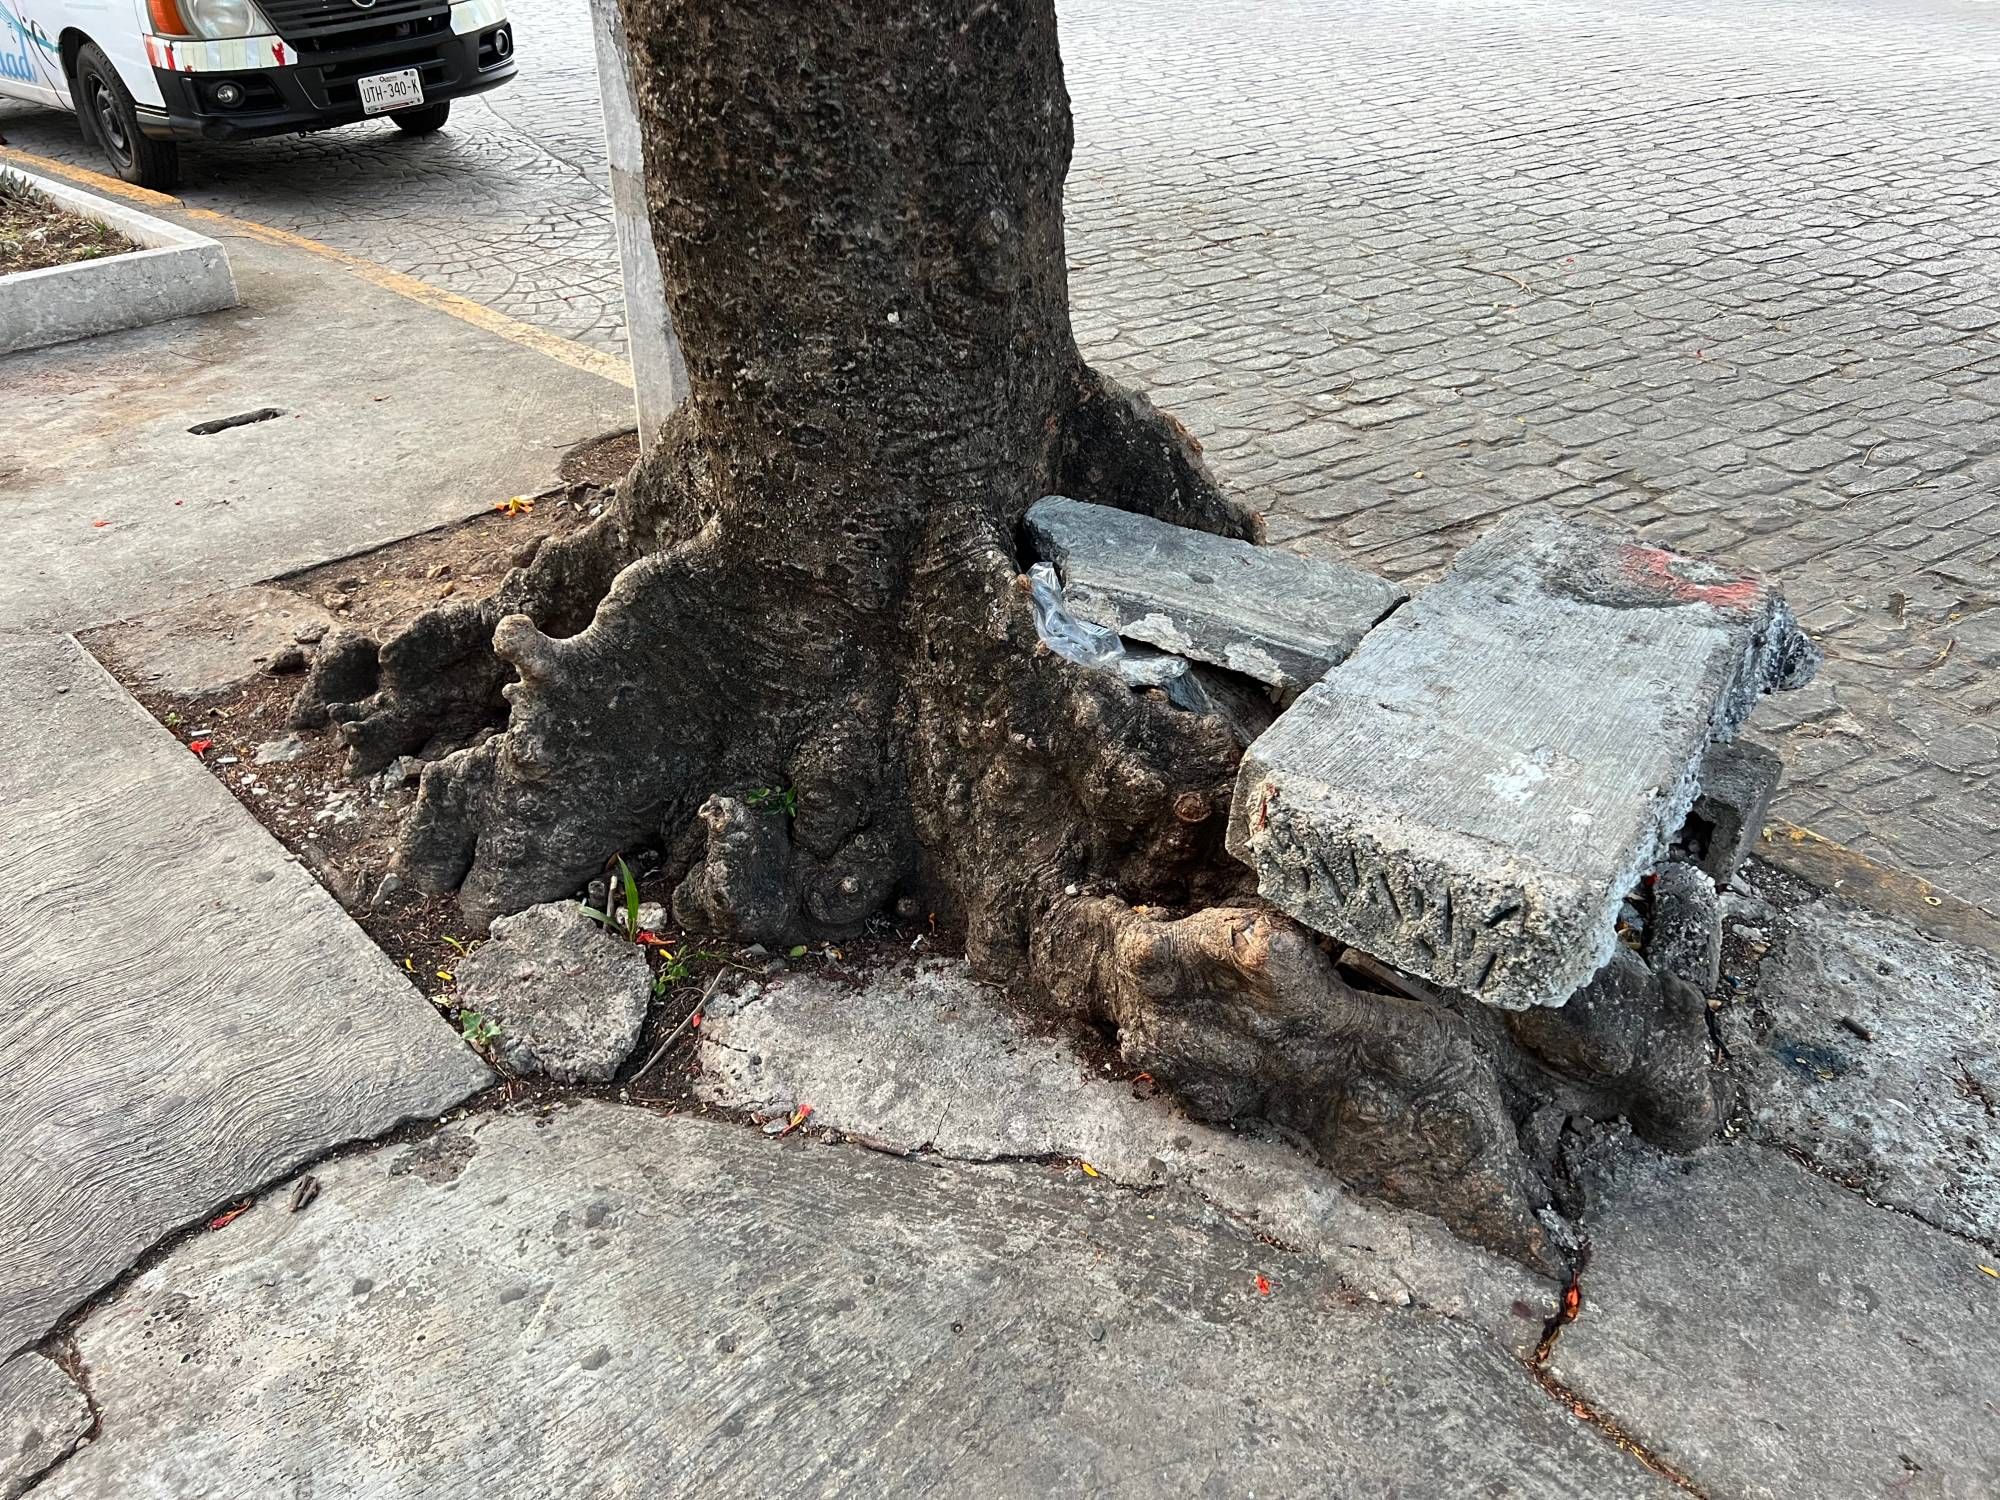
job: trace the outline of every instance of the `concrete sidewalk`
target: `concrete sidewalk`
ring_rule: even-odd
[[[21,439],[0,457],[0,511],[13,555],[0,603],[0,631],[67,631],[116,620],[353,553],[476,513],[512,496],[552,485],[564,453],[579,442],[633,424],[630,389],[445,310],[451,299],[421,301],[392,289],[401,279],[270,237],[235,221],[154,203],[147,210],[217,237],[227,249],[243,299],[240,308],[8,357],[4,373],[11,429]],[[279,415],[205,435],[187,429],[268,409]]]
[[[0,1204],[0,1494],[12,1494],[66,1454],[97,1418],[72,1374],[33,1351],[66,1316],[166,1239],[345,1143],[438,1115],[490,1083],[492,1073],[291,856],[75,642],[68,632],[204,597],[401,538],[550,486],[569,447],[631,423],[630,391],[581,362],[551,358],[546,337],[515,337],[492,315],[455,316],[448,300],[251,226],[149,202],[149,211],[195,225],[227,246],[243,296],[237,309],[8,357],[1,372],[16,441],[0,454],[0,512],[12,553],[0,601]],[[202,436],[188,428],[269,408],[279,414]]]

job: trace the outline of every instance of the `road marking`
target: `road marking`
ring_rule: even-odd
[[[1865,907],[1919,929],[2000,956],[2000,918],[1917,875],[1885,866],[1865,855],[1797,825],[1773,818],[1766,822],[1753,852],[1819,889],[1834,892]]]
[[[278,228],[189,205],[179,197],[140,187],[92,170],[7,147],[0,147],[0,162],[16,164],[26,170],[63,177],[95,191],[147,207],[169,209],[221,231],[304,252],[332,262],[373,285],[429,307],[566,364],[630,388],[634,381],[627,361],[525,323],[466,298],[348,252]]]

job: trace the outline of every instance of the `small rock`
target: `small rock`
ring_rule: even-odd
[[[652,974],[641,949],[608,935],[572,902],[559,900],[493,922],[489,940],[457,965],[456,1003],[487,1018],[500,1028],[492,1050],[502,1064],[516,1073],[539,1073],[559,1082],[607,1081],[636,1045],[651,1000]]]
[[[349,591],[357,591],[364,586],[365,580],[358,577],[347,577],[338,581],[337,587]]]
[[[316,645],[324,639],[328,631],[328,624],[324,621],[315,620],[303,625],[295,632],[294,639],[300,645]]]
[[[426,576],[431,579],[436,580],[448,578],[452,575],[453,568],[451,563],[445,562],[434,566],[428,570]]]
[[[668,926],[668,915],[664,906],[656,902],[641,903],[637,911],[637,931],[642,932],[658,932]],[[621,928],[626,924],[625,910],[621,907],[617,914],[617,920]]]
[[[267,675],[276,676],[287,675],[303,671],[308,664],[306,654],[298,645],[283,647],[266,662],[264,670]]]
[[[393,785],[414,783],[421,778],[425,762],[417,756],[403,755],[392,761],[383,774],[386,781]]]
[[[351,596],[345,593],[335,592],[327,596],[326,604],[329,609],[339,611],[348,609],[352,602]]]
[[[300,759],[308,753],[308,748],[297,734],[289,734],[281,738],[260,743],[253,752],[253,759],[256,764],[265,765],[290,763]]]

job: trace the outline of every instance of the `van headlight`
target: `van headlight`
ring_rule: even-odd
[[[272,28],[252,0],[178,0],[181,13],[194,36],[210,40],[232,39],[269,33]]]

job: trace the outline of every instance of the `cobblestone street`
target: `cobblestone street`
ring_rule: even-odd
[[[1458,4],[1368,0],[1337,8],[1282,0],[1066,0],[1061,9],[1078,140],[1069,193],[1076,327],[1086,352],[1175,410],[1205,442],[1218,472],[1268,513],[1272,538],[1421,580],[1502,513],[1537,502],[1639,526],[1660,543],[1726,555],[1776,574],[1829,654],[1820,684],[1767,706],[1757,723],[1791,768],[1778,814],[1994,911],[2000,866],[2000,534],[2000,130],[2000,12],[1971,0]],[[189,154],[188,201],[314,236],[602,349],[622,347],[622,320],[584,0],[515,0],[523,75],[514,87],[459,106],[445,135],[408,140],[386,125]],[[0,104],[0,133],[23,149],[96,166],[66,117]]]

